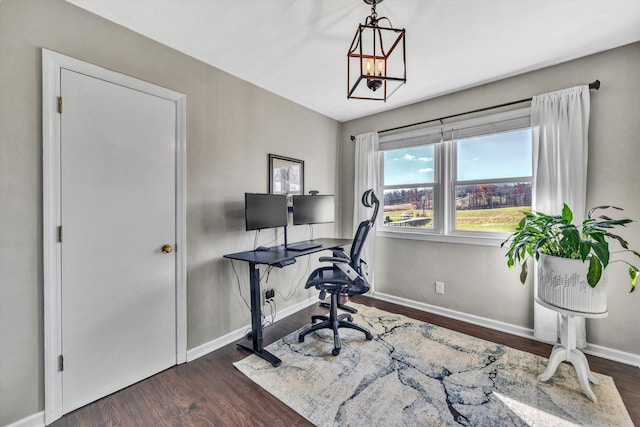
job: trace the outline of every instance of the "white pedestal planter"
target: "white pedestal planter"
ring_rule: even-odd
[[[606,278],[603,272],[601,280],[595,288],[591,288],[587,281],[587,275],[589,263],[578,260],[562,258],[541,254],[538,264],[538,298],[545,302],[554,306],[578,312],[591,313],[603,313],[607,311],[607,293]]]
[[[590,386],[590,382],[596,385],[600,383],[591,372],[586,355],[576,346],[576,330],[579,318],[603,318],[607,316],[608,312],[592,314],[588,313],[583,313],[562,309],[546,303],[538,298],[536,298],[536,302],[549,309],[559,313],[561,321],[560,330],[560,344],[555,345],[552,351],[546,368],[544,372],[538,376],[538,380],[544,382],[548,381],[555,373],[561,362],[568,361],[574,366],[581,387],[586,396],[594,402],[598,401]]]

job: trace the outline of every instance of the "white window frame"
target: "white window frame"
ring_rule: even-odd
[[[532,182],[532,177],[517,177],[502,179],[492,179],[468,181],[456,181],[456,140],[530,128],[530,107],[506,112],[413,131],[380,136],[380,151],[384,151],[426,145],[434,145],[434,200],[438,202],[433,211],[433,229],[405,227],[390,227],[384,225],[384,215],[379,216],[376,228],[376,235],[382,237],[489,246],[499,246],[511,233],[455,229],[455,201],[452,197],[456,185],[464,185],[477,183]],[[380,181],[378,187],[379,194],[384,194],[384,189],[403,188],[419,188],[427,186],[418,184],[384,186],[384,155],[380,155]]]

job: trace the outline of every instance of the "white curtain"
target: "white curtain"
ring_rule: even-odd
[[[590,108],[589,86],[583,85],[533,97],[531,107],[531,119],[533,139],[533,209],[548,214],[560,214],[565,202],[573,210],[575,223],[581,222],[586,214],[586,192],[588,145],[588,131]],[[555,342],[558,336],[558,314],[541,306],[534,302],[534,336],[540,339]],[[586,347],[584,319],[582,319],[577,331],[578,347]],[[537,268],[534,268],[534,292],[537,296]]]
[[[357,135],[355,141],[355,166],[354,189],[353,230],[354,235],[360,222],[371,216],[373,212],[370,208],[366,208],[361,202],[362,194],[367,190],[372,189],[377,192],[379,169],[379,136],[377,132],[373,132],[364,134]],[[374,271],[373,267],[375,251],[375,243],[374,234],[373,229],[366,241],[362,254],[362,258],[368,263],[362,268],[368,280],[372,287],[371,291],[373,291],[374,281]],[[379,194],[375,194],[381,201],[382,199]]]

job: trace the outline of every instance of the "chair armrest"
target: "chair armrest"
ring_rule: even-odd
[[[333,256],[336,257],[349,258],[349,257],[342,248],[337,248],[339,249],[332,249]]]
[[[320,257],[319,260],[321,262],[343,263],[349,263],[350,261],[351,260],[347,258],[335,257]]]

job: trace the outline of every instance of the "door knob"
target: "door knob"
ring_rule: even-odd
[[[162,253],[167,254],[171,253],[173,250],[173,249],[172,245],[168,244],[164,244],[161,249]]]

